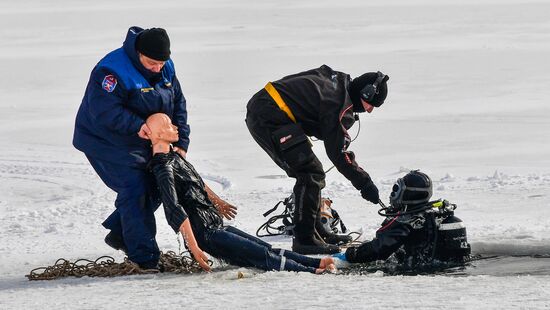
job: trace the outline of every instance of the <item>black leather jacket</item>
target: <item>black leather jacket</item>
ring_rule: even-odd
[[[181,225],[186,218],[189,218],[193,230],[209,228],[218,228],[222,226],[223,222],[222,218],[218,211],[208,197],[203,180],[191,164],[186,160],[175,152],[171,151],[163,155],[162,153],[155,154],[149,164],[149,167],[154,175],[160,192],[163,205],[168,223],[176,233],[178,232]]]

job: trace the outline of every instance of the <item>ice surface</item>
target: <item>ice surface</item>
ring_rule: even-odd
[[[474,252],[490,255],[529,255],[550,253],[550,116],[549,95],[550,5],[546,1],[492,0],[446,1],[424,0],[362,1],[252,1],[144,1],[25,1],[0,1],[0,203],[0,309],[147,308],[348,308],[542,308],[550,306],[550,275],[395,276],[373,275],[347,276],[264,272],[244,268],[245,279],[236,280],[237,269],[190,276],[167,275],[141,276],[110,279],[70,279],[30,284],[23,276],[35,267],[53,264],[57,258],[95,258],[105,254],[123,258],[103,243],[105,231],[99,224],[113,209],[114,194],[100,182],[83,155],[70,146],[74,120],[91,69],[103,55],[121,45],[128,26],[165,27],[171,36],[173,57],[188,103],[192,132],[189,159],[221,196],[239,206],[239,216],[231,223],[252,234],[263,221],[261,214],[290,193],[293,185],[252,140],[244,123],[246,101],[269,80],[324,64],[355,76],[367,71],[380,70],[390,75],[390,93],[385,105],[370,115],[361,115],[361,134],[351,147],[362,166],[370,173],[386,198],[394,180],[410,169],[421,169],[434,178],[435,198],[445,198],[459,205],[456,215],[465,221]],[[363,230],[369,239],[381,220],[375,207],[365,202],[347,180],[333,170],[328,174],[325,194],[330,196],[349,229]],[[159,245],[166,250],[177,250],[178,244],[161,211],[157,215]],[[313,148],[327,168],[331,166],[319,141]],[[290,248],[289,238],[273,238],[275,245]]]

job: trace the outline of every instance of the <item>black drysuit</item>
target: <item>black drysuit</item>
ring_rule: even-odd
[[[458,262],[464,260],[470,253],[470,246],[467,241],[466,230],[461,220],[454,216],[452,212],[440,213],[431,208],[421,212],[386,218],[376,233],[376,237],[372,240],[364,243],[357,247],[351,247],[346,250],[346,260],[352,263],[365,263],[380,260],[384,260],[394,254],[399,263],[409,267],[430,264],[433,260]]]
[[[215,257],[223,260],[233,265],[244,267],[253,267],[265,270],[305,271],[314,273],[320,264],[320,259],[312,258],[282,249],[275,249],[269,244],[257,238],[230,226],[224,226],[221,215],[207,196],[203,180],[189,162],[173,151],[165,154],[160,153],[154,155],[149,165],[156,179],[159,189],[167,220],[172,229],[177,232],[185,219],[189,218],[195,237],[200,248]]]
[[[324,141],[326,153],[337,169],[360,191],[372,182],[370,176],[355,161],[353,152],[346,150],[351,140],[347,130],[354,124],[353,105],[348,92],[350,76],[344,73],[332,70],[329,66],[324,65],[319,68],[288,76],[271,83],[295,117],[296,123],[282,110],[266,90],[262,89],[252,97],[247,106],[246,124],[254,139],[283,170],[291,177],[296,178],[294,191],[296,206],[294,217],[295,231],[299,235],[309,235],[313,233],[315,220],[319,207],[321,189],[325,186],[325,176],[321,162],[312,151],[307,136],[312,136]]]

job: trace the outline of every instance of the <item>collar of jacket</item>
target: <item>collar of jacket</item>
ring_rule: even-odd
[[[127,35],[125,40],[123,44],[123,48],[125,52],[131,60],[134,66],[143,76],[145,78],[149,81],[155,80],[159,80],[162,76],[162,71],[159,73],[155,73],[148,70],[143,66],[139,60],[138,52],[136,50],[135,46],[136,40],[138,36],[144,29],[137,26],[133,26],[128,29]]]

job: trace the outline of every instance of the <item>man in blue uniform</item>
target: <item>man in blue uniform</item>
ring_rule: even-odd
[[[187,122],[186,102],[170,56],[170,40],[165,30],[160,28],[143,29],[138,27],[130,27],[122,47],[109,53],[94,67],[76,118],[73,145],[85,154],[94,169],[105,184],[117,193],[115,204],[116,210],[103,222],[103,226],[111,231],[105,238],[106,243],[114,248],[125,251],[130,259],[145,269],[156,268],[159,257],[159,250],[155,240],[156,230],[154,214],[160,203],[158,192],[153,185],[153,177],[146,172],[146,165],[151,156],[149,137],[150,131],[145,121],[148,116],[160,112],[169,115],[179,132],[179,139],[174,145],[177,152],[184,157],[188,149],[190,128]]]

